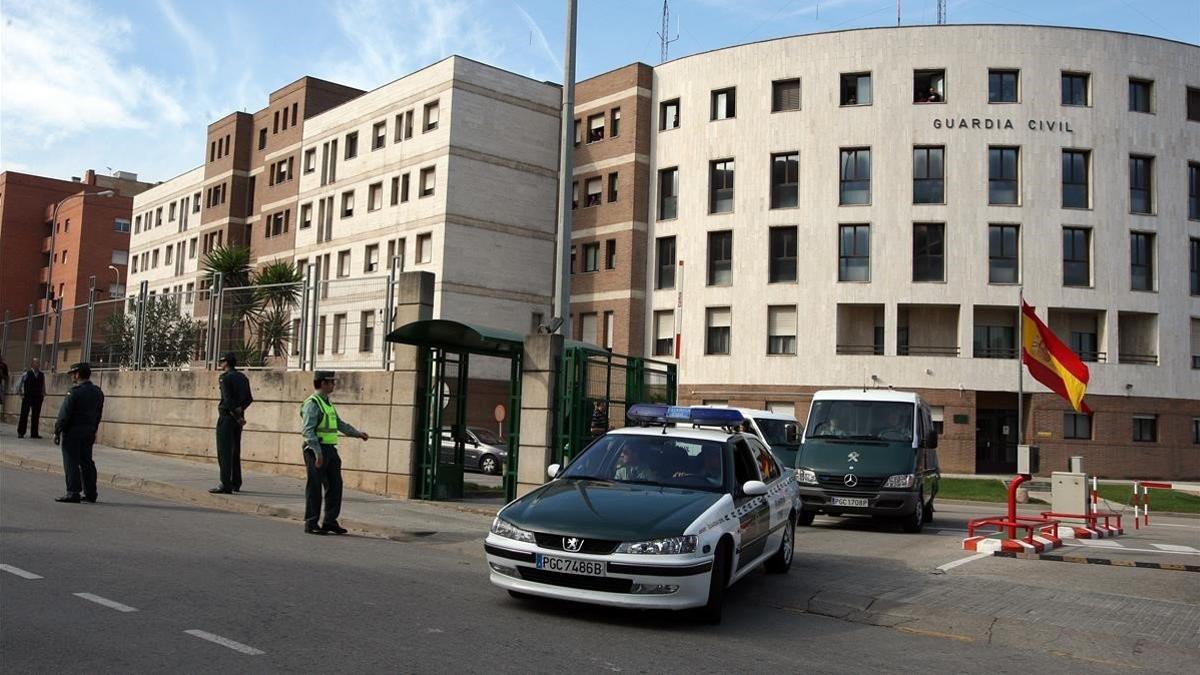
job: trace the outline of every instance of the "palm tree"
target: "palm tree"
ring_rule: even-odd
[[[291,339],[291,313],[300,298],[303,275],[290,261],[275,260],[254,271],[252,283],[256,288],[256,302],[258,309],[256,316],[256,326],[261,352],[268,355],[272,354],[278,356],[286,353],[287,346]]]
[[[221,314],[218,325],[228,332],[228,340],[218,334],[218,345],[229,343],[236,348],[244,340],[252,314],[256,311],[255,293],[235,290],[228,292],[224,289],[239,289],[250,285],[252,269],[250,248],[242,246],[222,246],[213,249],[204,256],[203,264],[209,288],[214,288],[216,276],[220,274],[222,287],[221,302]]]

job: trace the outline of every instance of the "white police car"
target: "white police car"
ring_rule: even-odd
[[[793,470],[785,470],[755,435],[735,431],[743,418],[737,410],[676,407],[638,404],[627,415],[637,426],[615,430],[596,440],[566,467],[550,466],[552,481],[501,509],[484,544],[492,582],[518,597],[533,595],[632,608],[699,609],[707,620],[719,621],[726,588],[762,564],[771,572],[786,573],[792,563],[795,522],[801,507]]]

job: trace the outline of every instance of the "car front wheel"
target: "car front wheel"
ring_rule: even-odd
[[[922,491],[918,496],[918,502],[915,507],[913,513],[902,518],[902,529],[908,533],[918,533],[922,531],[925,523],[926,505]]]
[[[728,539],[721,541],[717,548],[710,576],[710,584],[707,602],[699,611],[700,618],[707,623],[718,625],[721,621],[724,597],[728,583],[731,559],[731,545]]]

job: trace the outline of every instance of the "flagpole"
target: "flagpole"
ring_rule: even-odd
[[[1017,391],[1018,395],[1017,408],[1017,436],[1018,446],[1022,445],[1024,440],[1023,417],[1023,360],[1024,344],[1023,333],[1024,319],[1023,308],[1024,304],[1023,297],[1023,285],[1019,289],[1019,299],[1017,311],[1018,331],[1018,351],[1017,355],[1018,375]]]

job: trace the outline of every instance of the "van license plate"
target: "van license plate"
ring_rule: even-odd
[[[536,561],[536,568],[555,572],[600,577],[606,576],[606,566],[603,562],[556,557],[537,554]]]
[[[830,503],[834,506],[855,507],[864,508],[868,507],[868,499],[864,498],[854,498],[833,496]]]

